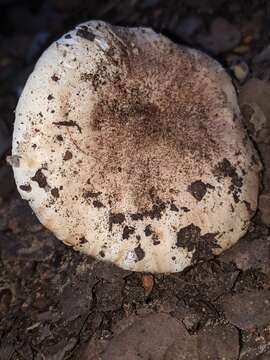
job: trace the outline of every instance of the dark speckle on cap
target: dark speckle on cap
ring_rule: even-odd
[[[145,236],[147,236],[147,237],[152,235],[153,233],[153,229],[152,231],[151,225],[147,225],[144,230]]]
[[[122,238],[124,239],[124,240],[129,238],[131,234],[133,234],[135,232],[135,228],[130,226],[125,226],[123,230]]]
[[[105,207],[103,203],[102,202],[98,200],[94,200],[93,202],[93,206],[96,208],[104,208]]]
[[[103,259],[105,257],[105,253],[102,249],[99,253],[99,254]]]
[[[179,210],[177,206],[173,203],[171,203],[170,206],[170,210],[175,212],[179,212]]]
[[[65,121],[67,120],[63,121],[53,122],[53,124],[59,127],[65,126],[66,127],[76,127],[81,134],[81,127],[77,124],[78,123],[72,120]]]
[[[32,188],[30,184],[26,184],[24,185],[20,185],[19,188],[24,191],[27,192],[31,192]]]
[[[79,29],[76,34],[78,36],[82,38],[86,39],[90,41],[93,41],[95,39],[95,35],[86,27]]]
[[[93,198],[97,198],[100,194],[101,196],[101,192],[85,191],[84,190],[83,197],[86,199]]]
[[[137,260],[135,261],[140,261],[145,257],[145,253],[143,249],[142,250],[140,243],[134,250],[137,257]]]
[[[67,150],[64,155],[63,158],[64,161],[68,161],[68,160],[72,159],[73,155],[72,154],[69,150]]]
[[[52,196],[56,198],[59,198],[59,191],[56,187],[52,189],[51,192]]]
[[[115,224],[122,224],[125,220],[125,215],[121,213],[111,213],[109,219],[109,229],[112,230],[112,225]]]
[[[56,82],[60,79],[56,74],[53,74],[51,77],[52,80]]]
[[[44,188],[48,185],[47,183],[47,179],[45,175],[43,174],[42,169],[38,169],[40,170],[37,170],[35,174],[31,179],[33,181],[37,182],[40,188]]]
[[[84,244],[88,243],[87,239],[83,236],[81,238],[80,236],[79,242],[80,240],[80,244]]]

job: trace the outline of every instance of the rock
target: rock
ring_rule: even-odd
[[[268,192],[260,194],[259,199],[259,204],[258,206],[261,213],[261,219],[264,224],[270,226],[270,192]]]
[[[60,296],[60,306],[61,312],[63,316],[67,321],[71,321],[79,316],[85,315],[89,310],[91,306],[92,302],[92,284],[90,284],[80,282],[77,284],[68,284],[64,289]]]
[[[192,294],[194,297],[195,292],[194,288],[199,289],[198,294],[194,300],[197,301],[201,298],[206,304],[206,300],[211,303],[225,293],[229,292],[233,286],[237,277],[238,277],[239,271],[232,264],[228,264],[211,261],[213,262],[204,263],[200,264],[189,271],[185,278],[186,282],[190,285],[182,290],[181,288],[181,284],[179,284],[178,298],[185,296],[184,297],[188,298],[185,300],[187,303]]]
[[[111,341],[95,340],[91,340],[82,358],[84,360],[94,360],[98,359],[107,360],[147,360],[151,359],[160,360],[197,360],[202,359],[215,360],[219,359],[234,360],[238,359],[239,348],[238,333],[237,329],[230,325],[220,325],[212,328],[208,327],[199,332],[198,335],[189,335],[182,323],[169,315],[162,313],[158,313],[145,316],[134,316],[123,320],[118,323],[114,331],[114,335]]]
[[[264,168],[263,178],[264,188],[265,192],[270,190],[270,104],[269,100],[270,96],[270,83],[267,81],[256,79],[250,79],[241,87],[239,95],[239,104],[243,115],[243,119],[251,137],[255,141],[259,151]]]
[[[133,273],[130,271],[124,270],[111,263],[107,263],[105,267],[103,262],[97,262],[94,267],[93,270],[94,273],[97,278],[103,280],[110,282],[113,281],[117,281],[121,278],[122,279],[128,276]]]
[[[164,355],[168,347],[171,346],[176,338],[189,338],[189,336],[182,324],[167,314],[153,314],[146,317],[136,319],[133,324],[118,335],[110,342],[102,357],[103,360],[147,360],[151,358],[158,360],[163,360]]]
[[[251,239],[249,237],[245,237],[236,244],[231,248],[222,254],[219,259],[222,262],[230,263],[231,262],[235,264],[238,269],[245,271],[252,268],[258,269],[269,263],[270,245],[270,238],[262,237]]]
[[[223,309],[227,320],[234,325],[243,330],[253,330],[266,326],[270,321],[270,290],[254,290],[249,292],[245,290],[243,293],[232,295],[226,295],[222,303]]]
[[[248,128],[253,139],[258,143],[270,143],[270,104],[269,100],[270,96],[270,83],[262,80],[256,79],[251,79],[240,89],[239,98],[239,102],[242,113],[243,113],[245,122]]]
[[[174,33],[181,38],[181,39],[190,44],[194,41],[194,37],[202,27],[203,25],[202,19],[197,15],[190,15],[180,20],[179,24],[174,28]]]
[[[235,25],[230,23],[225,19],[220,17],[213,20],[211,24],[209,32],[203,32],[197,35],[196,39],[199,44],[203,48],[208,50],[212,53],[216,55],[228,51],[232,49],[238,45],[241,39],[241,34]]]
[[[192,333],[198,329],[202,316],[191,308],[187,308],[184,316],[182,321],[185,327],[188,331]]]
[[[251,291],[260,291],[263,289],[269,289],[270,287],[270,282],[269,265],[265,264],[262,269],[250,269],[246,271],[241,272],[238,277],[233,289],[235,293],[241,293]]]
[[[210,302],[202,296],[202,298],[199,293],[197,297],[191,298],[190,299],[188,295],[184,297],[182,301],[178,301],[177,307],[171,310],[170,314],[171,314],[180,321],[182,322],[189,334],[193,334],[197,332],[201,328],[214,319],[216,319],[217,311],[214,304]]]
[[[237,360],[239,352],[239,338],[237,329],[229,325],[219,325],[221,326],[209,327],[204,328],[197,336],[190,337],[189,340],[177,339],[173,345],[167,351],[164,360],[184,360],[188,359],[197,360],[203,359],[212,360],[219,360],[223,359],[230,360]],[[186,344],[191,344],[189,349]]]

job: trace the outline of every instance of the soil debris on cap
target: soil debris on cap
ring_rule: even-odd
[[[194,182],[188,187],[188,191],[199,201],[201,201],[207,192],[207,189],[214,189],[215,187],[211,185],[200,180],[198,180]]]
[[[243,178],[239,176],[235,168],[228,159],[224,158],[223,160],[216,165],[214,173],[219,179],[222,176],[226,178],[226,177],[230,177],[231,179],[231,184],[228,192],[233,194],[233,196],[235,203],[237,203],[241,200],[239,200],[239,196],[242,190],[241,189],[243,185]]]
[[[135,261],[141,261],[145,256],[145,251],[142,249],[140,243],[134,250],[137,257],[137,260]]]
[[[123,230],[123,234],[122,236],[124,240],[128,239],[130,236],[130,235],[134,234],[135,230],[135,228],[130,226],[125,226]]]
[[[95,35],[86,27],[87,28],[82,28],[77,31],[76,35],[82,38],[86,39],[90,41],[93,41],[95,39]]]
[[[70,121],[63,121],[53,122],[53,124],[59,127],[63,126],[68,127],[76,127],[81,134],[81,128],[75,121],[71,120],[68,120]]]
[[[55,198],[59,198],[59,192],[58,188],[53,188],[51,191],[52,196]]]
[[[213,234],[209,233],[202,235],[201,233],[201,229],[193,224],[191,224],[186,227],[179,230],[177,234],[176,246],[186,248],[189,252],[193,252],[192,257],[192,263],[196,262],[200,260],[206,260],[213,257],[213,250],[219,248],[219,246],[216,237],[219,234]]]
[[[68,150],[67,150],[64,155],[63,160],[67,161],[71,159],[72,159],[73,155],[72,156],[72,152],[71,152]]]
[[[37,182],[39,187],[42,188],[46,188],[48,185],[46,176],[43,174],[42,169],[38,169],[35,174],[31,179],[32,181]]]
[[[126,219],[124,214],[120,213],[112,213],[110,214],[109,223],[109,229],[112,230],[113,223],[114,224],[122,224],[125,220]]]
[[[25,185],[21,185],[18,187],[22,190],[27,192],[31,192],[32,188],[31,185],[27,184]]]

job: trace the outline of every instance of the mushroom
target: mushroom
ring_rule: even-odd
[[[192,264],[218,254],[232,245],[246,232],[257,205],[260,164],[256,152],[243,127],[235,91],[230,78],[218,63],[200,51],[177,45],[149,28],[128,28],[113,26],[101,21],[91,21],[79,25],[50,46],[41,56],[27,82],[17,105],[13,140],[12,161],[17,187],[23,199],[27,200],[41,222],[66,244],[85,253],[129,270],[156,272],[177,272]]]

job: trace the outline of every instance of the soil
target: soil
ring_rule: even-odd
[[[269,96],[270,52],[268,48],[270,36],[269,19],[270,2],[260,0],[239,1],[211,0],[145,0],[121,1],[45,0],[41,1],[1,0],[0,5],[0,307],[0,360],[123,359],[127,360],[146,359],[211,359],[265,360],[270,359],[270,165],[270,119]],[[114,24],[150,26],[168,36],[177,43],[189,45],[203,50],[220,61],[232,77],[244,108],[248,106],[246,125],[263,162],[260,208],[255,215],[247,233],[236,245],[218,257],[213,256],[209,246],[215,244],[214,233],[202,240],[198,229],[193,229],[193,243],[186,242],[187,234],[179,234],[179,245],[206,252],[208,261],[202,261],[180,273],[167,275],[132,273],[80,254],[60,242],[38,222],[25,201],[21,200],[16,190],[11,169],[5,160],[11,149],[11,138],[15,107],[23,86],[37,59],[48,45],[73,26],[88,19],[102,19]],[[237,198],[241,180],[225,158],[219,170],[232,179],[232,190]],[[211,189],[208,184],[198,183],[191,186],[190,190],[199,201]],[[134,214],[134,216],[158,216],[162,210],[162,204],[158,203],[150,214]],[[47,185],[41,170],[34,176],[40,187]],[[121,221],[121,214],[112,214],[112,222]],[[78,126],[74,124],[58,122],[56,126]],[[122,236],[128,237],[134,229],[128,228]],[[138,257],[144,256],[143,249],[137,248]],[[81,36],[92,36],[82,30]],[[146,229],[149,236],[153,235],[151,229]],[[198,249],[199,239],[202,246]]]

